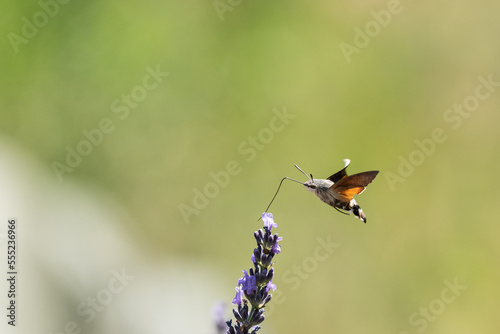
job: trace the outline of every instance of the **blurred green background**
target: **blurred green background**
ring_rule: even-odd
[[[271,209],[284,239],[275,266],[279,297],[269,308],[261,333],[493,333],[499,330],[500,289],[498,197],[500,78],[500,4],[496,1],[457,2],[391,1],[311,2],[218,1],[146,2],[95,1],[62,3],[43,1],[2,2],[0,133],[2,169],[2,222],[12,215],[20,220],[20,292],[19,328],[25,332],[63,333],[66,322],[75,320],[82,333],[214,333],[210,309],[220,300],[230,304],[241,269],[248,269],[255,242],[251,233],[262,226],[257,221],[284,175],[305,181],[293,164],[322,179],[343,168],[343,158],[352,159],[348,174],[377,169],[380,175],[357,200],[368,217],[366,226],[352,216],[343,216],[298,185],[286,182]],[[74,311],[83,300],[96,295],[123,266],[136,278],[88,323]],[[335,251],[322,261],[317,259],[318,238],[336,243]],[[456,280],[464,288],[453,293],[445,288]],[[78,157],[67,158],[71,150],[86,152]],[[431,137],[434,129],[442,129],[438,140]],[[197,192],[208,191],[209,197],[201,200]],[[93,133],[95,144],[90,144],[85,134]],[[465,104],[462,114],[452,107]],[[219,174],[219,187],[212,177]],[[420,149],[416,141],[428,145]]]

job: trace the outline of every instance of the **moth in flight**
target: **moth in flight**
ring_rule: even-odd
[[[350,163],[350,159],[344,159],[345,165],[343,169],[337,172],[326,179],[314,179],[311,173],[309,176],[296,165],[293,165],[310,179],[305,182],[302,182],[285,176],[280,183],[277,191],[271,201],[266,211],[266,213],[278,193],[283,181],[286,179],[302,184],[310,191],[317,195],[321,200],[334,208],[341,213],[348,214],[345,211],[352,213],[366,224],[366,216],[356,201],[353,196],[360,194],[366,189],[367,185],[371,183],[380,171],[372,171],[364,172],[348,176],[346,170]]]

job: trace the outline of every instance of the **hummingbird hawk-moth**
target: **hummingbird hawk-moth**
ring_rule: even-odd
[[[331,206],[341,213],[348,214],[345,211],[352,213],[366,224],[366,217],[361,208],[353,197],[354,195],[361,194],[374,179],[379,171],[372,171],[364,172],[347,176],[346,169],[350,163],[350,159],[344,159],[345,165],[343,169],[337,172],[326,179],[314,179],[311,173],[309,176],[296,165],[293,165],[310,179],[305,182],[302,182],[285,176],[280,183],[277,191],[271,201],[266,211],[268,210],[275,198],[281,186],[282,182],[286,179],[302,184],[310,191],[317,195],[322,201]]]

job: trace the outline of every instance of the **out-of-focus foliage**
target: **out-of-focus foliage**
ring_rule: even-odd
[[[261,332],[306,333],[492,333],[498,330],[500,255],[498,213],[497,171],[499,163],[500,51],[500,3],[492,1],[467,2],[379,1],[330,2],[192,1],[136,3],[119,1],[59,2],[3,2],[1,26],[0,132],[3,150],[23,150],[34,170],[8,169],[1,173],[16,173],[21,194],[30,194],[31,178],[42,180],[30,201],[20,194],[15,203],[29,203],[13,208],[7,200],[14,189],[2,185],[3,217],[16,216],[27,226],[19,240],[35,240],[38,232],[48,238],[31,244],[33,255],[24,254],[26,267],[40,256],[39,268],[52,283],[47,296],[24,294],[25,299],[44,306],[48,315],[39,320],[44,331],[61,331],[68,320],[77,319],[87,333],[116,329],[109,311],[88,326],[74,311],[81,302],[107,284],[111,271],[120,269],[126,258],[138,279],[152,276],[159,283],[151,290],[137,282],[132,291],[124,290],[118,314],[134,314],[136,296],[150,296],[149,310],[142,309],[136,326],[124,326],[133,334],[154,317],[157,332],[172,330],[172,322],[210,316],[211,310],[197,304],[196,295],[208,306],[216,295],[230,303],[241,269],[248,269],[254,243],[252,232],[262,226],[256,221],[269,202],[282,176],[305,179],[293,166],[297,164],[316,178],[325,178],[339,170],[345,157],[352,160],[348,173],[379,169],[380,175],[357,199],[367,216],[368,224],[336,212],[297,184],[285,182],[271,209],[284,239],[275,274],[278,295]],[[83,217],[82,190],[98,204],[95,229]],[[111,237],[92,243],[99,229],[118,231],[119,248]],[[165,310],[152,307],[163,286]],[[87,258],[89,263],[71,268],[61,264]],[[443,290],[456,281],[467,287],[462,290]],[[23,278],[35,287],[36,272]],[[97,283],[83,290],[80,283],[95,279]],[[43,252],[43,246],[54,244],[59,251]],[[92,259],[104,259],[102,265],[92,269]],[[45,200],[43,219],[35,219]],[[212,333],[210,326],[195,332]],[[67,314],[51,311],[67,307]],[[31,321],[24,315],[19,323]],[[70,251],[80,249],[79,257]]]

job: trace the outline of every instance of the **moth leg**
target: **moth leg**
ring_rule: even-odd
[[[336,207],[333,208],[335,209],[339,212],[346,215],[351,215],[349,214],[353,211],[352,210],[348,213],[347,213],[343,211],[342,211]]]

